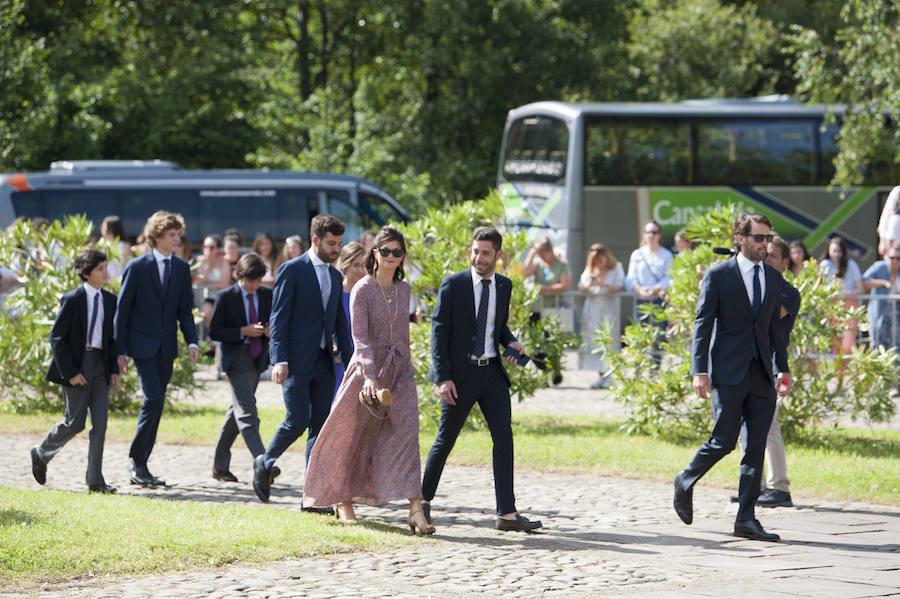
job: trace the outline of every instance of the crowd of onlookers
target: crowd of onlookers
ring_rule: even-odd
[[[650,220],[643,226],[641,246],[631,253],[626,270],[604,243],[594,243],[589,248],[584,269],[577,282],[577,291],[585,297],[577,322],[584,341],[580,363],[582,368],[598,372],[600,377],[591,385],[596,389],[608,386],[607,372],[602,353],[595,353],[598,328],[609,327],[616,350],[620,343],[622,318],[621,293],[633,296],[636,316],[644,320],[641,304],[664,304],[671,279],[669,273],[675,254],[692,250],[694,245],[683,228],[675,234],[673,252],[662,245],[662,229],[659,223]],[[861,299],[868,299],[868,335],[870,344],[900,348],[900,302],[877,297],[900,292],[900,186],[896,186],[889,194],[878,225],[878,254],[882,257],[863,273],[843,238],[835,236],[830,239],[824,252],[817,260],[821,275],[841,280],[841,290],[836,297],[850,307],[859,307]],[[541,296],[534,307],[536,317],[567,305],[564,295],[572,290],[570,265],[554,253],[550,240],[545,237],[537,241],[525,261],[525,275],[532,276]],[[813,258],[801,240],[789,242],[789,260],[786,276],[795,277],[806,267],[809,260]],[[858,323],[853,322],[836,341],[833,353],[848,354],[859,341]],[[652,321],[655,325],[665,330],[666,322]]]
[[[580,367],[600,373],[592,387],[601,388],[608,386],[607,370],[602,353],[594,353],[597,343],[595,332],[601,327],[610,328],[615,349],[620,343],[622,316],[620,299],[623,293],[633,296],[636,316],[642,318],[641,304],[664,305],[671,278],[669,273],[675,254],[693,249],[694,245],[683,229],[675,234],[673,251],[662,245],[662,229],[658,222],[649,221],[643,226],[641,245],[630,254],[626,269],[604,243],[594,243],[589,247],[584,270],[575,283],[568,263],[556,253],[549,237],[539,237],[523,261],[523,274],[533,280],[540,296],[532,308],[532,319],[539,320],[543,314],[561,315],[560,307],[568,305],[564,296],[575,288],[585,298],[579,315],[564,324],[581,331],[584,341]],[[877,297],[900,291],[900,189],[898,185],[888,195],[878,227],[880,259],[863,273],[843,238],[832,236],[818,261],[822,275],[840,280],[842,289],[837,298],[849,306],[860,306],[860,297],[868,297],[868,333],[870,343],[900,347],[900,303]],[[208,235],[197,252],[182,232],[177,254],[192,264],[194,301],[208,326],[216,293],[236,282],[236,263],[247,250],[258,253],[267,267],[262,284],[272,286],[280,264],[307,252],[310,242],[298,235],[287,237],[282,247],[269,233],[259,233],[248,243],[237,229],[229,229],[220,234]],[[141,234],[131,243],[119,216],[108,216],[101,223],[100,234],[118,247],[120,258],[110,260],[108,269],[111,278],[120,277],[125,262],[150,250]],[[790,241],[789,276],[796,276],[812,257],[802,241]],[[0,270],[0,307],[6,294],[18,285],[15,265],[1,265]],[[835,343],[834,352],[849,353],[859,338],[858,324],[854,322]],[[562,379],[562,364],[548,364],[555,383]],[[375,234],[367,230],[358,242],[363,248],[370,247]],[[46,218],[31,221],[37,229],[47,225]],[[348,276],[349,263],[338,265],[342,273]],[[666,323],[653,321],[663,331]]]

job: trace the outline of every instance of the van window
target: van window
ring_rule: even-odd
[[[366,228],[377,229],[387,224],[399,224],[405,222],[405,220],[392,205],[391,205],[383,198],[372,194],[360,193],[359,198],[360,209],[364,216],[367,224]]]

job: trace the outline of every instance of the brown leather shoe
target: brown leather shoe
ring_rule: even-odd
[[[515,520],[505,519],[498,516],[496,519],[495,528],[502,531],[531,532],[542,527],[541,521],[533,521],[528,519],[517,513]]]

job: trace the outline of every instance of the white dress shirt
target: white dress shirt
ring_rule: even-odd
[[[495,325],[497,295],[496,286],[496,280],[494,273],[486,279],[491,281],[489,288],[488,310],[485,334],[485,347],[482,356],[484,358],[497,357],[493,342]],[[482,286],[481,282],[483,278],[476,271],[472,266],[470,270],[472,278],[475,312],[475,316],[477,320],[479,305],[481,300]]]
[[[761,294],[759,299],[761,304],[765,297],[766,285],[764,273],[764,266],[762,262],[755,263],[747,258],[746,258],[740,251],[737,255],[737,262],[748,296],[751,307],[753,302],[753,280],[754,266],[758,264],[760,267],[759,271],[760,289]]]
[[[173,254],[165,255],[161,254],[155,247],[151,251],[156,262],[158,269],[161,284],[164,282],[165,263],[162,261],[165,259],[169,259],[170,263],[170,273],[171,275],[173,264]]]
[[[104,313],[103,299],[100,289],[92,286],[84,281],[83,286],[87,295],[87,325],[86,336],[91,334],[90,328],[93,315],[94,297],[100,295],[97,305],[97,313],[93,333],[90,338],[86,339],[86,348],[102,349],[103,334],[102,336]]]

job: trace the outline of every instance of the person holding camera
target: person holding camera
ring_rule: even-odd
[[[427,520],[423,511],[420,472],[418,399],[411,360],[408,311],[410,291],[402,265],[406,250],[404,235],[388,224],[376,235],[374,246],[366,250],[365,270],[368,274],[353,287],[350,300],[351,322],[354,351],[335,399],[332,410],[321,431],[311,453],[304,488],[304,507],[334,506],[337,518],[352,522],[357,520],[352,503],[380,505],[402,498],[408,499],[410,506],[407,524],[417,535],[433,534],[436,530]]]

